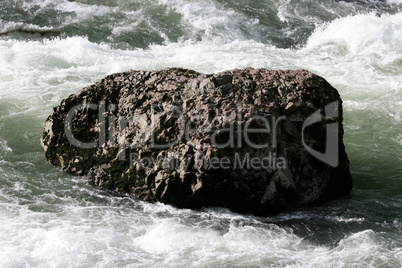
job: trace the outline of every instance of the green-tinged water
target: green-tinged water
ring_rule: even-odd
[[[402,263],[402,33],[402,4],[400,0],[380,1],[349,1],[275,0],[253,1],[199,0],[146,1],[134,0],[87,1],[47,0],[13,1],[4,0],[0,2],[0,33],[21,29],[0,37],[0,267],[157,267],[161,266],[200,267],[400,267]],[[109,74],[130,69],[154,70],[172,66],[188,68],[207,73],[250,66],[277,69],[308,69],[326,78],[342,95],[344,111],[345,146],[350,160],[354,186],[351,196],[319,207],[264,218],[236,214],[221,208],[207,208],[200,210],[181,210],[160,204],[150,204],[123,197],[116,197],[87,185],[85,179],[70,176],[47,163],[39,143],[43,125],[52,108],[69,95]]]

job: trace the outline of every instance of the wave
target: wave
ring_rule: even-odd
[[[121,0],[99,1],[74,1],[62,0],[52,1],[32,0],[30,1],[13,1],[14,5],[7,5],[0,3],[0,9],[4,14],[0,20],[0,27],[6,31],[21,28],[28,30],[41,30],[41,36],[28,36],[24,34],[13,34],[14,38],[37,40],[44,38],[81,36],[86,37],[92,42],[101,43],[109,43],[115,48],[127,49],[146,48],[153,44],[163,45],[174,42],[191,41],[209,41],[214,40],[221,43],[250,40],[280,48],[293,48],[303,46],[310,35],[319,26],[339,18],[372,12],[378,15],[385,14],[397,14],[400,10],[400,6],[394,3],[389,3],[381,1],[293,0],[270,0],[242,3],[238,2],[207,0],[175,0],[171,1],[161,0],[148,1],[136,0],[129,1]]]
[[[221,212],[216,213],[178,210],[161,204],[152,206],[148,204],[140,205],[136,204],[137,208],[133,208],[109,204],[116,198],[102,201],[93,199],[94,204],[78,200],[90,196],[75,197],[65,196],[61,198],[51,194],[50,200],[55,199],[62,204],[54,211],[42,211],[37,207],[20,204],[12,204],[0,203],[0,210],[9,217],[2,220],[2,225],[8,231],[1,233],[2,256],[0,263],[3,266],[39,265],[45,263],[52,266],[67,266],[78,267],[84,265],[103,267],[110,266],[127,266],[138,265],[151,267],[170,266],[215,266],[219,265],[238,266],[261,266],[326,267],[370,265],[374,267],[383,265],[396,266],[401,260],[401,249],[392,243],[386,233],[367,229],[348,234],[343,234],[339,240],[332,243],[321,243],[294,233],[293,229],[270,223],[264,223],[250,216],[226,215],[227,221],[220,216]],[[317,225],[318,230],[310,230],[311,236],[323,226]],[[341,220],[339,224],[353,224]],[[45,194],[41,194],[41,200],[46,200]],[[399,244],[400,240],[393,240]]]
[[[343,55],[347,54],[360,55],[368,54],[374,52],[378,53],[383,62],[394,61],[396,56],[402,55],[402,48],[400,45],[402,42],[402,29],[400,25],[402,24],[402,14],[377,16],[373,13],[370,14],[350,16],[344,18],[340,18],[333,21],[318,28],[309,38],[307,42],[306,49],[312,49],[317,48],[317,50],[326,51],[326,47],[338,46],[337,55]],[[400,61],[402,58],[398,58]]]

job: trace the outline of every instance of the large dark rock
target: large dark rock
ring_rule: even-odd
[[[85,88],[62,101],[53,111],[46,121],[41,142],[49,162],[73,174],[86,176],[96,185],[113,191],[126,193],[143,200],[158,201],[179,207],[194,208],[205,206],[222,206],[239,212],[263,215],[308,205],[315,205],[349,194],[352,186],[349,164],[342,139],[343,135],[341,99],[337,91],[322,78],[305,70],[281,71],[248,68],[207,75],[180,68],[172,68],[159,71],[131,71],[110,75],[93,85]]]

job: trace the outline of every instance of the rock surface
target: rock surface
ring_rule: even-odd
[[[53,111],[46,121],[41,142],[48,162],[62,167],[64,171],[88,177],[94,184],[108,190],[127,193],[142,200],[158,201],[179,207],[194,208],[205,206],[222,206],[238,212],[265,215],[303,206],[320,204],[349,194],[352,186],[348,160],[343,143],[342,112],[341,100],[337,91],[322,78],[305,70],[287,71],[246,68],[242,70],[236,69],[215,74],[201,74],[194,71],[178,68],[170,68],[159,71],[129,71],[111,75],[65,99]],[[334,145],[336,150],[331,159],[324,156],[329,144]]]

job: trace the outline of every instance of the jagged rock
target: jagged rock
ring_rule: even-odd
[[[203,74],[177,67],[158,71],[129,71],[110,75],[95,84],[85,88],[62,101],[47,119],[41,141],[48,161],[75,175],[85,175],[96,185],[113,191],[126,193],[143,200],[158,201],[179,207],[194,208],[205,206],[223,206],[238,212],[264,215],[308,205],[315,205],[349,194],[352,186],[349,164],[343,143],[342,112],[341,100],[337,91],[322,78],[305,70],[285,71],[246,68],[242,70],[236,69],[215,74]]]

